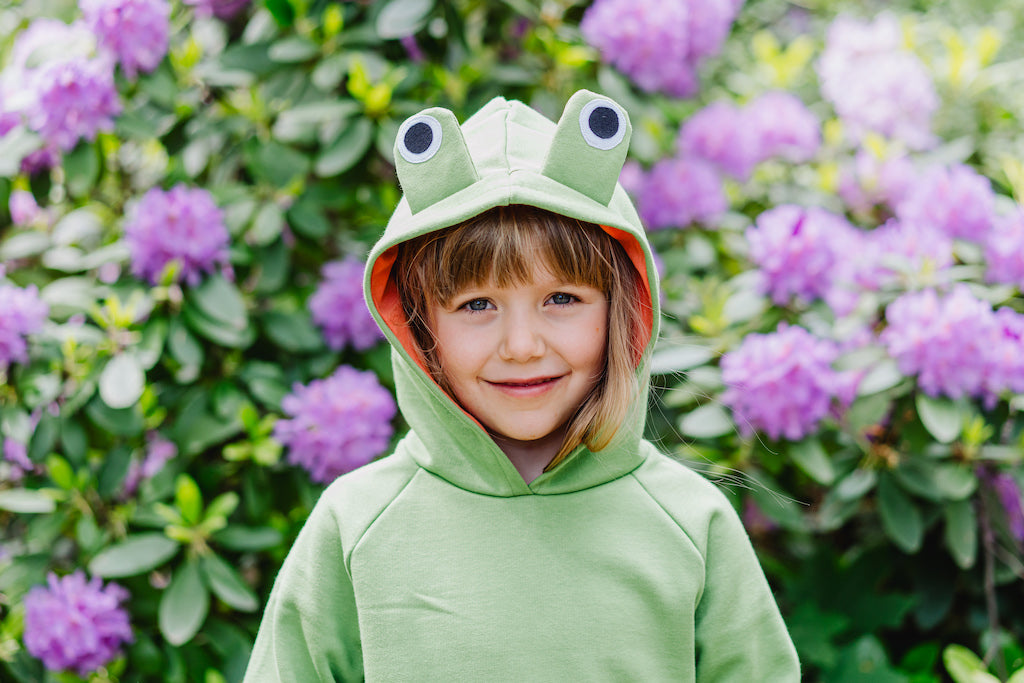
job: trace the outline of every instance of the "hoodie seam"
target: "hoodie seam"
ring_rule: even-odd
[[[356,550],[372,528],[380,518],[395,502],[413,482],[419,472],[423,469],[417,464],[416,469],[405,483],[381,508],[378,512],[353,542],[349,551],[344,557],[344,564],[350,578],[352,578],[351,559]]]
[[[641,489],[648,497],[662,512],[680,531],[690,544],[701,559],[702,564],[706,571],[707,560],[704,553],[701,550],[690,534],[684,527],[666,508],[658,499],[644,484],[636,474],[635,470],[628,475],[633,477],[636,482]]]

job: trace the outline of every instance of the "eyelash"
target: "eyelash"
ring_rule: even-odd
[[[489,300],[485,298],[474,298],[461,305],[458,310],[464,310],[470,314],[483,313],[490,308],[478,309],[471,308],[471,304],[478,302],[485,302],[493,307],[493,303]],[[563,303],[558,303],[552,302],[552,305],[561,306],[568,306],[582,301],[578,296],[564,292],[556,292],[544,302],[546,304],[556,297],[561,296],[568,297],[569,300]]]

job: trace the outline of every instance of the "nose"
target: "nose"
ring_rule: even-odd
[[[525,362],[543,356],[546,350],[545,342],[538,323],[528,315],[513,315],[504,320],[503,335],[499,349],[499,355],[504,360],[518,362]]]

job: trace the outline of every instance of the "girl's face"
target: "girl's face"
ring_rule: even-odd
[[[603,292],[591,286],[570,284],[551,274],[547,268],[535,265],[531,283],[504,288],[491,284],[470,287],[457,294],[448,305],[430,304],[430,325],[437,342],[436,354],[457,402],[490,431],[512,441],[529,442],[549,436],[567,422],[599,380],[603,370],[607,336],[608,303]]]

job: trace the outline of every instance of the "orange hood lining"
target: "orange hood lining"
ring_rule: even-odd
[[[413,359],[425,373],[429,375],[419,353],[399,298],[397,286],[391,276],[392,269],[397,256],[397,246],[386,250],[374,262],[370,280],[371,297],[384,322],[396,337],[409,357]],[[628,232],[610,226],[600,225],[602,229],[622,245],[636,270],[640,274],[649,300],[651,290],[644,251],[638,240]],[[636,348],[644,349],[648,345],[653,329],[653,309],[651,305],[642,305],[643,321],[643,329],[637,332],[644,337]],[[641,358],[637,357],[635,361],[638,366]]]

